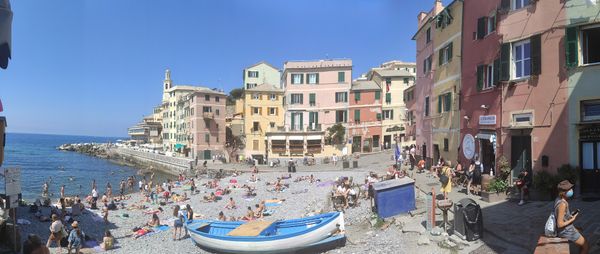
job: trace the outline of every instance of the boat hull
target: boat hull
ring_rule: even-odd
[[[242,238],[230,237],[230,239],[223,239],[223,237],[215,237],[205,233],[200,233],[189,228],[191,239],[199,246],[207,249],[225,253],[288,253],[303,249],[316,244],[330,237],[332,232],[335,232],[339,228],[343,230],[344,220],[343,214],[340,213],[332,219],[305,233],[291,236],[259,237],[250,238],[246,237]]]

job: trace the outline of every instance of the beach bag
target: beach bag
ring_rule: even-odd
[[[563,201],[559,202],[558,202],[554,205],[554,209],[549,216],[545,224],[544,232],[545,230],[545,236],[550,237],[556,237],[557,235],[557,223],[555,213],[557,206]]]
[[[443,174],[441,174],[439,178],[440,183],[441,181],[442,186],[446,186],[448,183],[449,179],[447,175]]]

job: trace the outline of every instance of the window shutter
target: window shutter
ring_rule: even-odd
[[[298,104],[303,104],[303,94],[300,94],[300,103]]]
[[[445,48],[443,48],[439,50],[438,53],[438,65],[441,66],[443,62],[443,52]]]
[[[354,120],[356,121],[360,121],[360,111],[358,108],[356,111],[355,109],[354,116]]]
[[[375,100],[380,100],[380,99],[381,95],[380,97],[381,92],[379,91],[375,91]]]
[[[445,96],[445,111],[449,111],[451,110],[451,106],[452,98],[451,93],[447,93]]]
[[[452,42],[448,45],[447,50],[447,54],[448,56],[447,55],[448,62],[451,62],[453,54],[453,44]]]
[[[316,84],[319,84],[319,73],[316,73]]]
[[[438,97],[438,113],[441,113],[442,111],[442,97],[440,94]]]
[[[315,104],[316,98],[316,97],[315,93],[310,93],[309,96],[309,103],[311,104]]]
[[[314,118],[315,128],[316,126],[317,125],[319,121],[318,120],[318,112],[314,112]]]
[[[539,34],[532,36],[530,40],[531,52],[531,62],[530,60],[531,68],[531,75],[537,75],[541,74],[541,36],[542,35]]]
[[[477,24],[477,39],[483,39],[485,36],[486,18],[484,17],[482,17],[478,19]]]
[[[295,114],[297,113],[292,113],[291,116],[291,128],[294,128],[295,124]]]
[[[389,110],[390,114],[390,120],[393,120],[394,116],[394,114],[393,110]]]
[[[386,101],[387,103],[391,103],[391,93],[386,93]]]
[[[380,121],[382,117],[381,113],[377,113],[376,116],[378,121]]]
[[[500,68],[500,81],[508,81],[510,78],[510,43],[503,43],[501,47]]]
[[[477,91],[479,91],[483,90],[484,81],[484,77],[485,67],[484,65],[478,65],[477,68],[477,73],[476,71],[477,79]]]
[[[504,11],[508,11],[510,8],[511,0],[501,0],[501,2],[500,9]]]
[[[304,84],[304,75],[302,74],[297,74],[300,75],[300,84]]]
[[[361,97],[360,91],[356,91],[355,94],[355,101],[360,101]]]
[[[309,115],[309,124],[314,122],[314,112],[310,112]]]
[[[499,83],[500,75],[500,59],[495,59],[493,65],[493,85],[495,86]]]
[[[566,42],[565,44],[566,48],[565,53],[566,51],[566,64],[568,68],[572,68],[578,66],[578,62],[579,58],[578,53],[578,39],[577,32],[578,32],[576,27],[570,27],[566,28]]]

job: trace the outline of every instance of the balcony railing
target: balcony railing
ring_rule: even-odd
[[[308,128],[306,129],[309,131],[322,131],[322,125],[320,124],[309,124]]]

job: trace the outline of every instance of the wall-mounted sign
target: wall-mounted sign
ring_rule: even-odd
[[[469,159],[469,160],[473,158],[475,151],[475,142],[474,137],[470,134],[466,134],[463,139],[462,146],[463,153],[465,157],[465,158]]]
[[[479,124],[482,125],[496,125],[496,115],[481,115],[479,118]]]
[[[600,139],[600,126],[594,125],[590,126],[587,126],[580,128],[579,133],[579,138],[582,140],[595,140]]]

